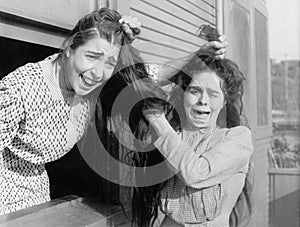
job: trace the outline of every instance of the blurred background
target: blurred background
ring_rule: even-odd
[[[299,191],[300,145],[299,140],[300,136],[299,129],[299,121],[300,115],[299,111],[300,105],[300,93],[299,89],[300,67],[300,2],[296,0],[288,0],[284,2],[277,0],[270,0],[266,2],[269,15],[270,62],[271,76],[272,100],[272,119],[273,133],[270,150],[269,149],[270,199],[269,210],[271,226],[299,226],[300,206]],[[284,222],[280,217],[286,217]]]
[[[272,99],[272,111],[273,133],[273,145],[272,149],[274,157],[272,165],[279,168],[299,168],[300,164],[299,127],[299,111],[300,107],[299,90],[300,64],[300,48],[299,44],[300,40],[300,2],[295,0],[287,0],[284,5],[280,0],[271,0],[267,2],[267,7],[269,14],[270,48]]]

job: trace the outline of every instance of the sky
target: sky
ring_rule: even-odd
[[[286,58],[290,60],[296,59],[300,60],[300,16],[300,0],[266,0],[269,17],[270,53],[270,58],[280,61]]]

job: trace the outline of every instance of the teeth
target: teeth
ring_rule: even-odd
[[[200,111],[196,110],[194,111],[198,114],[210,114],[210,112],[208,111]]]
[[[82,78],[88,85],[93,86],[94,85],[94,81],[89,78],[84,76],[85,75],[81,75]]]
[[[90,79],[85,77],[85,81],[91,84],[94,82]]]

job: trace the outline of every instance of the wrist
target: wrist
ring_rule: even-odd
[[[158,136],[164,136],[169,133],[175,130],[171,127],[171,126],[167,120],[164,113],[162,115],[157,118],[155,118],[152,122],[151,120],[151,125],[155,131]]]

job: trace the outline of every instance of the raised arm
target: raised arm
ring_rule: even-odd
[[[153,118],[152,121],[150,120],[152,126],[155,130],[159,137],[155,142],[155,145],[161,153],[165,156],[169,163],[171,170],[175,173],[189,186],[197,188],[202,188],[211,186],[220,183],[239,172],[246,172],[249,161],[253,150],[252,146],[250,129],[242,126],[236,127],[232,129],[228,129],[227,133],[222,136],[216,136],[207,147],[203,147],[202,151],[196,153],[189,145],[182,140],[180,136],[176,133],[162,114]]]
[[[169,83],[168,80],[180,70],[192,57],[196,53],[192,53],[182,58],[175,59],[168,61],[163,64],[158,65],[157,80],[157,82],[161,84],[161,85],[165,85]],[[200,50],[202,50],[214,53],[216,59],[223,59],[225,56],[226,48],[227,46],[226,37],[227,36],[223,35],[219,37],[220,42],[218,41],[211,41],[206,43],[202,46],[201,46]]]
[[[196,50],[195,52],[191,53],[186,56],[177,59],[173,59],[169,61],[167,61],[162,64],[157,65],[152,75],[159,84],[163,86],[169,84],[169,79],[179,71],[182,67],[184,65],[192,58],[192,56],[196,54]],[[211,41],[205,38],[203,38],[209,41],[199,48],[202,51],[214,53],[216,59],[224,59],[227,46],[226,36],[217,34],[217,41]],[[122,24],[124,31],[131,42],[133,42],[140,33],[141,29],[141,24],[138,19],[130,16],[124,16],[118,21]],[[204,37],[199,36],[202,38]],[[151,70],[150,73],[151,75]]]

